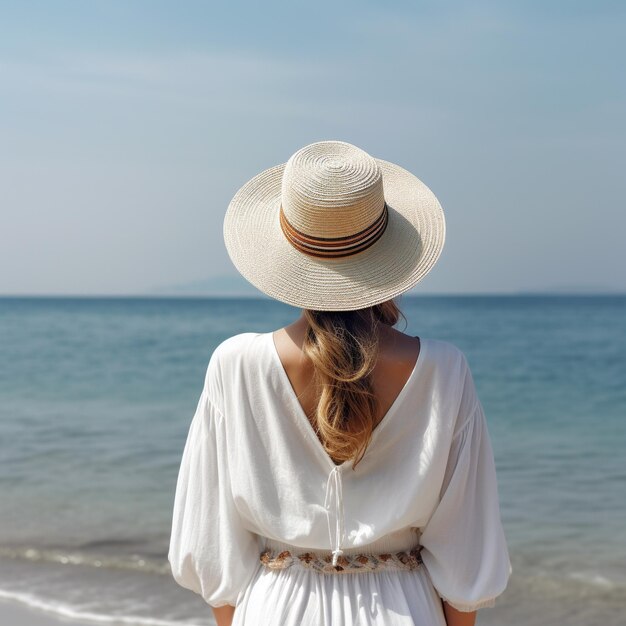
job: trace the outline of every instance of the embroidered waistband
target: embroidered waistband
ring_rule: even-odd
[[[333,555],[310,552],[295,554],[287,550],[277,553],[271,550],[266,550],[260,554],[260,562],[269,570],[280,570],[295,566],[330,574],[366,572],[385,570],[416,570],[422,563],[420,552],[423,546],[418,546],[409,551],[401,551],[392,553],[370,554],[340,555],[337,560],[337,564],[333,566]]]

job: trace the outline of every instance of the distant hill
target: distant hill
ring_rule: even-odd
[[[523,290],[515,292],[516,295],[618,295],[625,292],[606,285],[588,285],[580,284],[578,285],[559,285],[547,288],[543,288]]]
[[[147,291],[149,295],[196,296],[235,297],[261,297],[266,298],[267,296],[253,286],[239,275],[220,275],[201,280],[184,283],[157,286]]]

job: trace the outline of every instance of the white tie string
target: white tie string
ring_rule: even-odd
[[[326,509],[330,542],[332,551],[332,565],[336,566],[339,558],[343,553],[341,547],[344,537],[344,516],[342,486],[340,470],[339,466],[335,466],[329,475],[327,483],[325,501],[324,505]],[[333,509],[332,514],[335,520],[335,531],[333,536],[331,520],[331,508]],[[331,497],[331,492],[334,492],[334,498]],[[330,507],[332,502],[335,507]]]

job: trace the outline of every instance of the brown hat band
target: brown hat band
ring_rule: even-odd
[[[388,208],[386,202],[380,215],[368,228],[349,236],[333,238],[316,237],[303,233],[292,226],[286,218],[281,204],[280,211],[280,226],[286,238],[297,250],[314,257],[331,258],[339,258],[349,256],[365,250],[376,242],[383,234],[388,223]]]

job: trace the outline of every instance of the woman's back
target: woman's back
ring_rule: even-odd
[[[420,342],[419,338],[409,336],[393,328],[382,325],[378,333],[378,355],[376,365],[372,373],[372,382],[373,390],[379,404],[378,412],[374,424],[379,423],[397,398],[412,373],[419,358]],[[313,363],[306,357],[302,349],[307,328],[302,317],[295,322],[275,332],[273,338],[281,362],[296,396],[304,412],[312,422],[319,399],[319,394],[312,383],[314,371]]]
[[[169,557],[178,584],[198,591],[213,607],[228,603],[237,606],[233,624],[355,624],[436,626],[445,624],[440,597],[463,611],[489,606],[506,585],[510,564],[499,516],[495,470],[484,418],[463,353],[449,343],[421,337],[418,357],[409,376],[375,430],[362,461],[356,467],[349,461],[337,466],[323,448],[290,383],[272,333],[244,333],[225,340],[212,354],[198,408],[192,421],[179,476]],[[421,547],[420,562],[411,561],[411,552]],[[330,558],[339,555],[337,571]],[[409,338],[406,352],[418,341]],[[340,605],[333,604],[334,597],[341,597]]]

